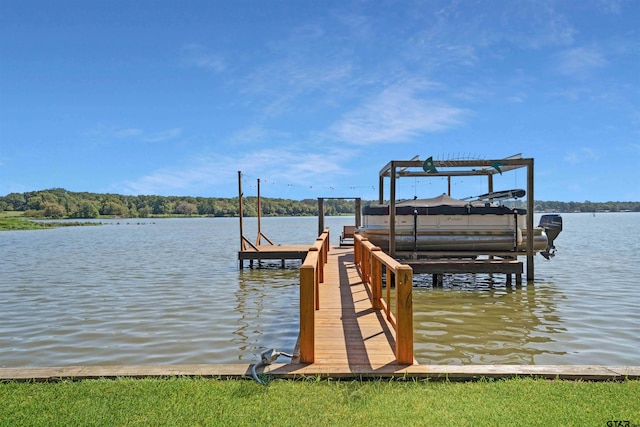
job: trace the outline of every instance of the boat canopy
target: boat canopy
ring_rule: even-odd
[[[485,206],[485,202],[479,201],[470,202],[453,198],[444,193],[436,197],[421,199],[406,200],[401,202],[396,203],[396,207],[402,207],[406,206],[417,207],[425,207],[448,206],[456,207],[477,206]]]
[[[526,214],[526,209],[513,209],[505,206],[493,204],[486,201],[466,201],[453,198],[445,194],[432,198],[407,200],[396,203],[396,215],[463,215],[478,214],[482,215],[491,214],[496,215],[517,214],[522,215]],[[363,207],[363,215],[372,215],[376,216],[389,214],[389,204],[382,205],[374,204]]]

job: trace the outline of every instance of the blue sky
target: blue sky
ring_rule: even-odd
[[[619,0],[517,1],[390,1],[322,0],[136,1],[0,0],[0,195],[58,187],[69,190],[105,193],[236,197],[238,170],[243,172],[244,195],[255,195],[259,177],[263,196],[302,199],[323,196],[377,198],[378,172],[389,160],[426,159],[498,159],[518,153],[535,159],[535,198],[539,200],[584,201],[639,201],[640,189],[640,2]],[[398,197],[431,197],[447,190],[444,178],[406,179],[398,187]],[[486,191],[484,179],[453,179],[452,196],[465,197]],[[526,187],[526,169],[497,177],[495,189]]]

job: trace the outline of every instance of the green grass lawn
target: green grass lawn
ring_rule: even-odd
[[[249,380],[222,380],[177,378],[138,380],[128,379],[46,383],[26,383],[12,382],[0,384],[0,426],[60,426],[123,425],[132,426],[165,425],[189,426],[206,425],[235,426],[239,425],[316,426],[334,425],[371,426],[419,425],[432,426],[486,426],[607,426],[607,422],[616,420],[629,421],[629,425],[640,424],[640,381],[610,382],[583,382],[518,379],[473,382],[355,381],[304,380],[298,381],[274,380],[266,387]]]
[[[53,228],[65,226],[92,226],[101,225],[100,223],[90,222],[69,222],[71,221],[63,222],[57,222],[53,221],[43,222],[34,222],[24,218],[6,217],[0,217],[0,231],[15,230],[32,230]]]

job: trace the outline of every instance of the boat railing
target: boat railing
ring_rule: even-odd
[[[310,248],[300,268],[300,338],[299,342],[300,356],[300,362],[305,363],[313,363],[315,350],[315,311],[320,308],[319,293],[319,284],[324,281],[324,267],[327,262],[330,243],[330,235],[329,228],[325,228],[316,241]]]
[[[387,318],[394,328],[396,335],[396,359],[398,363],[409,364],[414,363],[413,348],[413,316],[412,303],[413,271],[410,266],[399,262],[368,241],[368,239],[356,233],[354,240],[354,260],[359,269],[362,281],[370,287],[373,310],[384,310]],[[383,298],[382,291],[383,280],[386,280],[386,298]],[[392,288],[396,289],[395,294],[391,293]]]

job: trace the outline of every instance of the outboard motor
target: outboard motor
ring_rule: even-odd
[[[562,217],[557,214],[548,214],[541,217],[540,222],[538,226],[544,229],[547,236],[548,244],[546,250],[540,253],[547,259],[549,259],[555,255],[555,250],[554,241],[558,236],[562,230]]]

